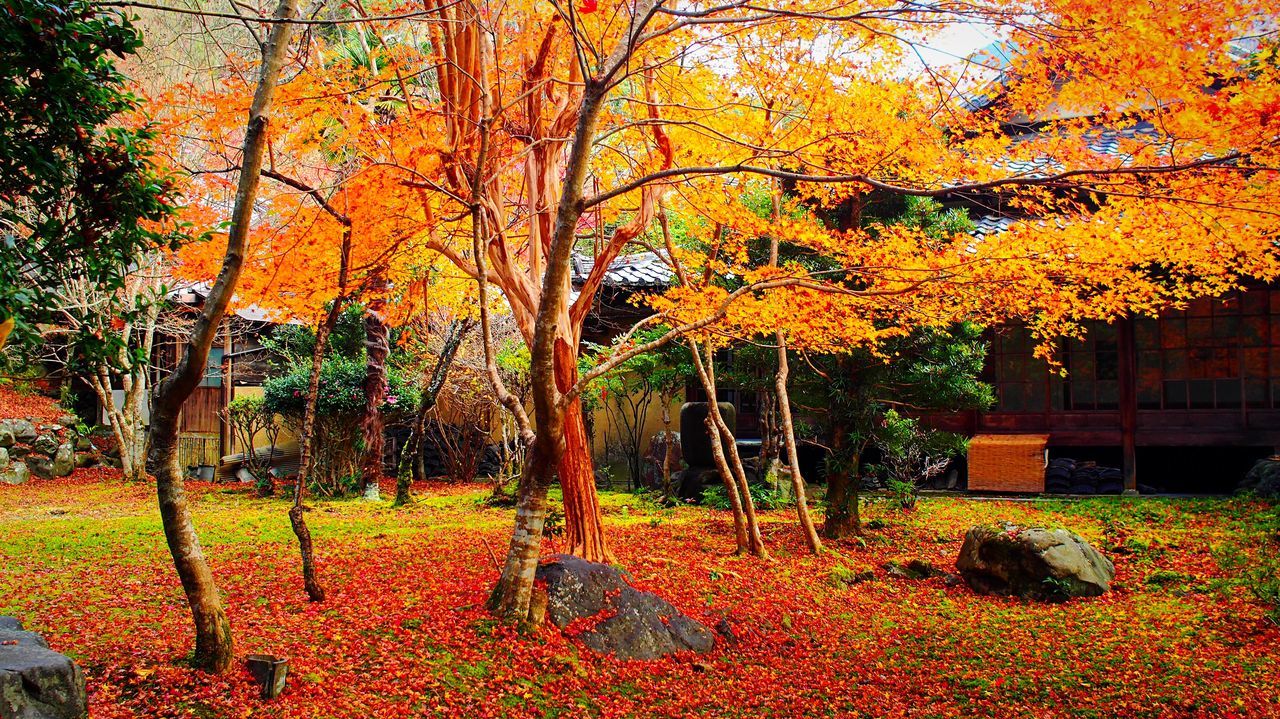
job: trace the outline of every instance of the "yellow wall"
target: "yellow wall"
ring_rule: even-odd
[[[599,408],[593,413],[594,431],[592,452],[594,457],[602,462],[605,457],[607,439],[617,444],[619,432],[610,413],[603,408]],[[665,429],[662,419],[662,409],[660,399],[655,396],[646,413],[642,434],[641,453],[647,453],[653,436]],[[670,404],[670,430],[680,432],[679,410],[684,403],[683,397],[678,397]]]
[[[298,440],[296,434],[290,430],[287,424],[283,424],[277,440],[276,448],[284,450],[296,447]],[[263,397],[263,388],[259,386],[237,386],[232,389],[232,399],[259,397]],[[260,432],[254,436],[253,441],[255,448],[266,448],[270,442],[264,433]],[[241,447],[233,430],[231,440],[231,446],[228,450],[228,454],[243,452],[245,448]]]

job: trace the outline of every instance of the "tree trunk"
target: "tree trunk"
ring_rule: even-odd
[[[150,462],[156,475],[158,503],[168,545],[192,611],[196,633],[194,666],[221,673],[232,665],[234,643],[215,583],[200,546],[187,502],[184,483],[178,463],[178,421],[182,406],[202,379],[213,340],[233,294],[240,275],[267,141],[266,132],[268,116],[294,26],[289,22],[275,22],[262,49],[262,65],[246,128],[241,166],[223,265],[204,303],[177,367],[156,389],[152,414]],[[297,16],[297,0],[280,0],[274,15],[277,20],[287,20]]]
[[[541,441],[535,441],[528,454],[519,482],[515,524],[508,553],[498,581],[489,598],[489,609],[504,621],[523,623],[529,619],[529,610],[534,584],[534,579],[539,558],[547,507],[547,495],[553,460],[542,448]]]
[[[225,671],[231,666],[235,654],[230,625],[223,608],[219,591],[202,549],[192,518],[178,456],[177,415],[153,417],[150,460],[156,477],[157,497],[165,536],[192,613],[196,636],[193,666],[217,673]]]
[[[300,451],[298,472],[295,482],[293,507],[289,511],[290,523],[299,542],[305,591],[312,602],[324,601],[325,594],[316,576],[312,538],[305,521],[303,499],[305,495],[312,459],[320,377],[327,340],[341,313],[342,299],[340,295],[332,304],[324,320],[317,329],[299,438]]]
[[[387,391],[386,361],[390,351],[387,326],[373,307],[366,312],[365,322],[366,376],[364,387],[366,403],[361,423],[363,446],[361,474],[361,490],[364,499],[374,501],[379,500],[379,480],[383,472],[384,420],[381,408],[386,399]]]
[[[580,399],[575,398],[564,410],[564,434],[565,448],[558,464],[558,472],[564,503],[566,551],[590,561],[610,563],[615,560],[608,547],[603,531],[593,468]],[[568,388],[575,385],[578,379],[576,351],[557,354],[555,368],[557,385]]]
[[[713,456],[725,487],[733,511],[738,553],[746,552],[763,557],[767,556],[758,524],[754,504],[749,492],[749,485],[736,446],[735,439],[718,407],[712,348],[707,344],[704,358],[696,341],[689,340],[696,371],[708,397],[708,415],[706,420]],[[726,444],[730,449],[729,454],[723,450]]]
[[[416,481],[423,479],[422,457],[423,441],[427,416],[436,403],[447,377],[448,371],[466,334],[477,325],[471,320],[455,320],[450,324],[444,345],[433,369],[431,378],[419,397],[419,407],[409,441],[406,446],[398,471],[396,496],[393,506],[402,506],[410,501],[410,478]]]
[[[859,506],[858,478],[860,451],[851,446],[847,429],[838,418],[833,429],[831,454],[834,460],[828,473],[827,512],[823,527],[823,535],[828,539],[836,540],[861,534]]]
[[[816,554],[822,552],[822,545],[811,518],[808,509],[805,484],[800,471],[797,446],[788,390],[789,368],[785,333],[780,330],[776,334],[778,345],[778,367],[775,379],[778,412],[780,416],[783,436],[797,510],[798,518],[810,549]]]

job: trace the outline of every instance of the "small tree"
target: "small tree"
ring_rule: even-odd
[[[276,413],[270,409],[263,397],[244,397],[232,401],[222,413],[224,420],[228,422],[244,454],[243,467],[253,475],[259,496],[266,497],[273,493],[274,485],[270,472],[281,428]],[[267,456],[260,456],[255,447],[256,438],[261,434],[268,442]]]
[[[914,509],[920,484],[940,474],[956,456],[964,453],[967,444],[964,437],[953,433],[934,430],[921,426],[919,420],[900,414],[896,409],[888,409],[874,435],[874,443],[881,453],[881,462],[886,474],[888,488],[896,497],[900,507],[904,509]]]

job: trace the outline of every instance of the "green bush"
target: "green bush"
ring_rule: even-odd
[[[773,510],[785,507],[791,504],[780,492],[765,485],[752,483],[748,485],[751,497],[756,508],[762,510]],[[711,508],[725,510],[730,509],[731,505],[726,489],[721,483],[704,489],[702,493],[702,504]]]
[[[317,399],[317,414],[322,416],[355,415],[363,412],[366,399],[364,388],[366,365],[363,360],[334,357],[325,360],[322,366]],[[267,380],[264,384],[264,402],[270,411],[290,417],[299,417],[303,414],[309,382],[310,366],[305,363],[291,365],[287,374]],[[411,411],[415,409],[418,395],[409,381],[396,368],[388,367],[388,388],[386,400],[381,409],[387,413]]]

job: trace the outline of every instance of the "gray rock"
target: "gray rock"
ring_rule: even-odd
[[[75,447],[77,451],[87,451],[94,450],[95,448],[91,440],[85,436],[77,436],[75,442]]]
[[[98,466],[99,462],[98,456],[93,453],[86,452],[84,453],[77,453],[75,456],[75,468],[88,468]]]
[[[0,470],[3,470],[8,467],[10,463],[10,459],[8,450],[4,447],[0,447]]]
[[[29,469],[25,463],[21,461],[13,461],[4,469],[0,471],[0,483],[12,485],[21,485],[28,481],[30,477],[30,473]]]
[[[1258,461],[1249,471],[1237,486],[1236,494],[1250,494],[1269,499],[1280,499],[1280,458],[1270,457]]]
[[[0,447],[10,447],[14,445],[16,441],[13,431],[6,425],[0,423]]]
[[[591,562],[569,555],[555,555],[538,567],[536,578],[545,585],[548,599],[547,618],[561,630],[576,620],[596,620],[578,636],[588,648],[599,653],[611,654],[623,659],[653,659],[681,651],[708,652],[714,647],[714,635],[708,628],[679,612],[669,603],[653,593],[637,590],[628,583],[623,572],[609,565]]]
[[[57,422],[60,426],[67,428],[74,428],[79,423],[79,419],[74,415],[69,414],[58,417]]]
[[[54,477],[52,460],[40,456],[32,455],[25,460],[30,473],[35,476],[42,479],[50,479]]]
[[[1064,529],[1022,528],[1011,525],[997,526],[975,526],[967,532],[956,563],[957,570],[971,588],[981,593],[1013,595],[1045,601],[1061,601],[1074,597],[1098,596],[1108,591],[1115,575],[1113,563],[1099,553],[1076,533]]]
[[[49,649],[44,639],[37,634],[21,630],[21,624],[10,617],[0,617],[0,717],[7,719],[80,719],[88,716],[87,697],[84,678],[78,666],[67,657]]]
[[[37,433],[35,425],[31,421],[24,419],[7,419],[5,420],[0,420],[0,430],[6,430],[13,435],[16,441],[21,442],[30,442],[36,438]]]
[[[75,470],[75,455],[74,446],[69,443],[63,443],[57,449],[52,462],[52,473],[57,477],[63,477],[68,476]]]
[[[47,434],[41,434],[31,445],[33,450],[52,457],[57,451],[60,444],[58,439],[55,435]]]

